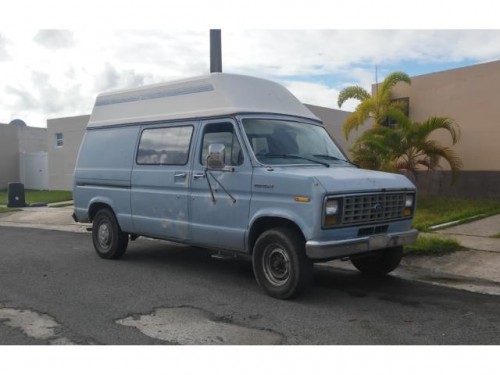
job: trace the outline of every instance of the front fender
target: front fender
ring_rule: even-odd
[[[251,218],[249,223],[249,227],[252,228],[255,224],[257,222],[262,219],[270,219],[285,220],[294,223],[300,230],[305,238],[310,238],[312,233],[312,229],[308,223],[307,225],[307,218],[298,216],[292,210],[280,209],[261,209],[254,214]]]
[[[315,226],[320,225],[319,220],[316,223],[313,206],[304,205],[299,211],[294,204],[283,207],[263,207],[255,211],[251,216],[249,223],[249,229],[246,234],[245,242],[247,252],[252,253],[253,247],[258,237],[265,231],[269,229],[283,226],[293,228],[297,230],[306,242],[314,237],[314,230]]]

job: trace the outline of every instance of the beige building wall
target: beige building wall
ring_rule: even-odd
[[[74,169],[80,146],[90,116],[88,115],[79,116],[47,120],[48,163],[49,165],[49,190],[72,190],[73,177]],[[57,140],[57,134],[62,134],[62,145]]]
[[[422,121],[432,116],[446,116],[452,118],[459,124],[462,136],[460,142],[452,148],[461,156],[465,171],[500,171],[500,61],[493,62],[413,77],[411,86],[400,83],[392,91],[394,98],[409,97],[410,117],[416,121]],[[450,145],[450,137],[444,132],[434,138],[446,145]]]
[[[456,183],[451,185],[451,178],[447,162],[442,163],[443,172],[421,172],[417,181],[419,190],[423,194],[457,196],[475,198],[500,198],[500,60],[461,68],[413,77],[411,86],[400,83],[392,91],[393,99],[409,97],[409,116],[416,121],[423,121],[432,116],[444,116],[452,118],[459,126],[461,131],[461,139],[453,148],[463,161],[463,169]],[[444,145],[451,145],[450,138],[446,131],[442,131],[433,138]]]
[[[16,125],[0,124],[0,189],[7,189],[9,182],[19,182],[19,151],[18,130]]]

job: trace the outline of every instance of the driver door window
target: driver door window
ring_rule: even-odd
[[[223,144],[225,147],[225,155],[226,165],[233,166],[240,166],[243,162],[243,155],[241,146],[235,133],[233,125],[230,123],[216,123],[212,124],[209,124],[205,127],[203,136],[202,147],[203,147],[200,162],[202,165],[206,165],[208,153],[209,144]]]

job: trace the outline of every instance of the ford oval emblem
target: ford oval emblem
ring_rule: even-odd
[[[383,205],[380,203],[376,203],[373,207],[374,210],[378,212],[382,211],[383,209]]]

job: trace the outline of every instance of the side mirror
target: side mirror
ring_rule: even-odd
[[[225,146],[222,144],[209,144],[209,151],[207,159],[207,165],[209,169],[221,170],[225,168]]]

